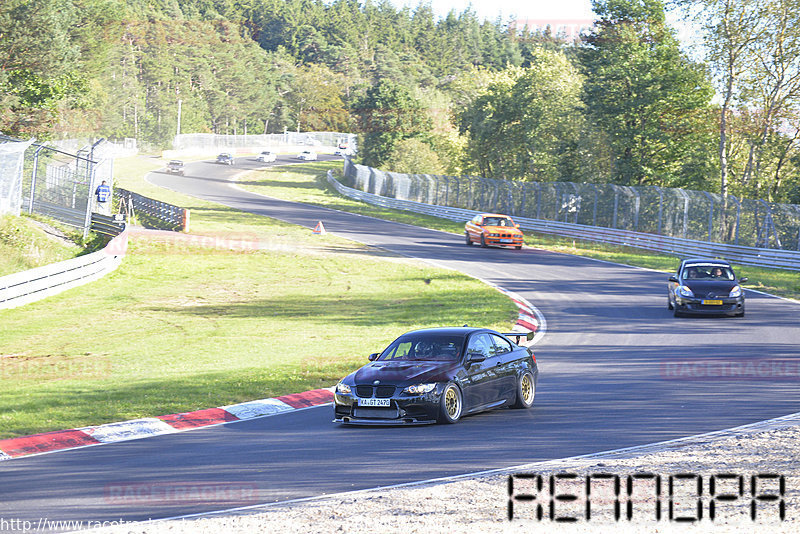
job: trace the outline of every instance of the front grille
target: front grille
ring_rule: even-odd
[[[375,387],[367,385],[358,385],[356,388],[356,393],[358,397],[367,398],[372,398],[373,394],[377,398],[391,398],[395,391],[395,386],[388,386],[384,385]]]
[[[390,398],[394,394],[395,388],[394,386],[377,386],[375,396],[378,398]]]
[[[368,419],[395,419],[399,418],[399,412],[397,408],[356,407],[354,409],[354,417]]]

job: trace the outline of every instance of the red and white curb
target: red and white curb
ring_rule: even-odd
[[[546,330],[546,322],[543,314],[528,301],[519,295],[513,292],[497,286],[493,286],[507,296],[518,306],[519,312],[518,318],[513,331],[526,332],[534,332],[535,334],[532,341],[528,345],[536,344],[543,336]]]
[[[333,387],[273,398],[257,400],[215,408],[126,421],[0,440],[0,461],[21,457],[83,447],[130,440],[178,432],[215,425],[267,416],[329,403],[333,401]],[[518,321],[512,330],[525,333],[535,331],[537,336],[543,334],[542,324],[545,319],[528,301],[516,294],[501,288],[497,288],[515,302],[519,309]]]
[[[219,424],[256,418],[329,403],[333,400],[333,388],[328,388],[287,395],[276,398],[264,399],[210,409],[166,415],[153,418],[145,418],[75,429],[51,432],[16,438],[0,440],[0,461],[21,457],[89,446],[137,439],[189,430]]]

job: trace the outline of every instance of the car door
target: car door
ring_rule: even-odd
[[[517,377],[517,373],[520,363],[516,358],[513,351],[514,347],[509,341],[498,335],[494,334],[490,334],[495,350],[493,358],[495,370],[497,377],[494,392],[497,399],[516,399]]]
[[[477,333],[470,336],[467,345],[467,349],[465,358],[469,358],[470,354],[480,354],[485,359],[465,364],[466,377],[464,381],[464,396],[467,411],[474,411],[490,403],[497,397],[493,389],[497,376],[495,367],[496,363],[494,356],[494,346],[488,333]]]
[[[467,223],[467,231],[470,235],[470,238],[474,241],[479,241],[482,230],[480,225],[482,220],[482,216],[477,214],[474,218]]]

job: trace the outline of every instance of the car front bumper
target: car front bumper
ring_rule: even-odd
[[[439,415],[440,386],[431,392],[420,396],[396,395],[389,397],[389,407],[371,407],[358,405],[359,399],[356,395],[335,393],[334,398],[334,422],[357,425],[422,425],[436,423]]]
[[[523,239],[521,236],[517,237],[492,237],[484,235],[484,240],[487,245],[494,246],[523,246]]]
[[[706,315],[734,315],[742,313],[744,306],[744,298],[728,298],[718,299],[722,304],[703,304],[708,299],[689,298],[677,296],[675,300],[676,307],[679,312],[687,314]]]

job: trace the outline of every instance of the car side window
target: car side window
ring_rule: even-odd
[[[496,348],[496,355],[504,354],[512,351],[513,350],[511,345],[508,341],[501,337],[493,334],[492,333],[491,338],[493,341]]]
[[[490,338],[489,338],[488,334],[483,333],[472,336],[469,341],[467,351],[467,353],[471,353],[476,352],[481,354],[488,358],[492,356],[494,352],[494,348]]]

